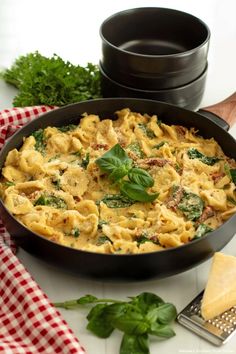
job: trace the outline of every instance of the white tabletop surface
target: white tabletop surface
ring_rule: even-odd
[[[217,102],[225,98],[235,91],[236,81],[236,0],[230,0],[158,0],[132,0],[108,1],[50,0],[33,1],[27,0],[0,0],[0,66],[8,67],[18,55],[37,50],[44,55],[51,55],[55,53],[75,64],[98,63],[100,56],[100,49],[99,26],[104,19],[115,12],[129,8],[151,6],[168,7],[188,12],[200,18],[208,24],[212,32],[209,55],[209,70],[205,94],[201,106],[206,106]],[[121,299],[147,291],[157,293],[167,301],[174,303],[179,311],[197,295],[205,286],[210,265],[210,261],[205,262],[196,268],[175,276],[161,280],[130,283],[104,283],[100,281],[85,280],[47,265],[20,249],[18,256],[42,288],[52,301],[57,301],[74,298],[90,293],[98,296]],[[152,341],[150,346],[152,354],[157,353],[161,354],[190,353],[236,353],[236,336],[222,347],[218,348],[201,339],[176,323],[174,327],[177,335],[169,340],[160,342]],[[86,310],[82,309],[74,311],[61,311],[63,315],[89,354],[118,354],[122,334],[116,330],[107,340],[97,338],[86,330]],[[10,108],[16,90],[0,81],[0,109]],[[235,238],[221,251],[236,256],[236,239]],[[236,137],[236,126],[229,132]]]

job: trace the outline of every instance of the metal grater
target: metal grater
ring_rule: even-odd
[[[203,291],[191,302],[178,314],[177,319],[178,322],[187,328],[215,345],[219,346],[225,343],[235,334],[236,330],[236,306],[218,316],[211,320],[205,321],[202,317],[200,311],[201,303],[204,291]]]

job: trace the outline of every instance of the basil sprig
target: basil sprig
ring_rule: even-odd
[[[130,199],[135,201],[146,202],[151,202],[157,198],[158,194],[147,194],[146,188],[152,187],[154,183],[152,176],[146,171],[140,168],[133,167],[133,160],[129,158],[129,157],[123,148],[118,144],[116,144],[107,152],[95,161],[102,171],[107,173],[109,178],[114,182],[118,184],[120,188],[120,192],[126,197]],[[127,175],[128,180],[122,179]]]
[[[53,304],[57,307],[68,309],[73,309],[83,305],[94,304],[87,316],[88,322],[87,329],[100,338],[106,338],[110,336],[114,329],[118,329],[124,333],[120,347],[120,354],[134,353],[145,354],[150,354],[148,336],[149,334],[164,339],[172,337],[176,334],[170,326],[170,324],[176,317],[177,312],[175,306],[170,303],[165,303],[158,295],[148,292],[144,292],[137,296],[131,297],[129,301],[121,301],[110,299],[99,299],[92,295],[87,295],[75,300],[67,301]]]

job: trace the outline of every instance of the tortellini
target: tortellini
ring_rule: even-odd
[[[107,117],[103,120],[94,114],[83,114],[79,124],[70,124],[66,126],[41,128],[28,137],[24,138],[20,150],[14,149],[7,155],[0,182],[0,194],[7,209],[27,228],[40,235],[64,246],[91,252],[126,254],[153,252],[186,244],[218,227],[236,212],[236,195],[235,188],[236,164],[234,160],[226,157],[215,139],[204,139],[192,128],[164,124],[154,115],[135,113],[126,108],[116,112],[117,120],[112,120]],[[151,202],[137,202],[122,195],[119,186],[122,180],[112,181],[95,161],[117,144],[121,145],[132,162],[132,167],[146,170],[153,179],[153,183],[147,189],[148,194],[156,193],[156,199]],[[121,177],[127,182],[130,178],[126,175]],[[116,164],[116,159],[111,162]]]

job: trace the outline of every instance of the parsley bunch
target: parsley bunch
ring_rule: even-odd
[[[96,160],[95,162],[100,168],[103,172],[108,173],[109,178],[114,182],[119,185],[121,193],[127,198],[135,201],[146,202],[152,202],[157,198],[158,194],[147,194],[146,188],[153,187],[154,181],[151,175],[146,171],[144,169],[133,167],[133,160],[129,158],[127,154],[123,148],[118,144],[116,144],[107,152],[101,157]],[[128,179],[122,179],[127,175]]]
[[[85,304],[96,304],[90,311],[87,316],[88,322],[87,329],[96,335],[101,338],[108,338],[115,329],[124,332],[119,353],[122,354],[150,354],[148,336],[149,334],[163,339],[167,339],[175,335],[175,333],[169,324],[175,319],[177,314],[175,306],[170,303],[165,303],[158,295],[149,292],[145,292],[135,297],[130,297],[130,301],[119,301],[111,299],[99,299],[92,295],[87,295],[78,299],[54,304],[57,307],[68,309],[73,309]]]
[[[98,67],[88,62],[87,67],[76,66],[67,61],[67,62],[55,54],[50,59],[37,52],[18,57],[12,67],[1,74],[2,78],[8,83],[13,85],[19,89],[19,92],[13,101],[13,105],[19,107],[44,104],[49,105],[61,106],[80,101],[101,97],[100,84],[100,73]]]

